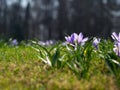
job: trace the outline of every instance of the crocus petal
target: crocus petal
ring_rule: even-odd
[[[88,39],[89,38],[85,38],[79,43],[83,46]]]
[[[83,34],[81,32],[78,37],[78,43],[80,43],[81,42],[83,38]]]
[[[68,37],[65,36],[66,41],[68,42]]]
[[[68,43],[71,43],[70,36],[66,37],[65,38]]]
[[[87,37],[83,39],[82,42],[86,42],[88,39],[88,37]]]
[[[120,43],[118,43],[118,55],[120,58]]]
[[[71,40],[74,42],[76,42],[78,38],[78,35],[75,33],[74,32],[71,36]]]
[[[65,36],[66,41],[68,41],[68,37]]]
[[[113,39],[118,41],[118,36],[114,31],[111,36]]]
[[[118,35],[118,42],[120,42],[120,32]]]
[[[67,40],[65,41],[69,42],[69,36],[64,38]]]
[[[98,45],[100,42],[100,38],[96,39],[98,38],[94,38],[93,45],[96,49],[98,49]]]

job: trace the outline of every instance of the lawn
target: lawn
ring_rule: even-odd
[[[10,44],[0,43],[0,90],[119,90],[120,84],[120,74],[119,68],[120,70],[119,63],[120,59],[118,55],[113,51],[114,46],[114,42],[110,40],[106,40],[102,39],[97,48],[92,45],[93,39],[89,39],[84,45],[80,45],[74,46],[69,44],[69,43],[65,44],[62,42],[57,42],[56,44],[47,46],[43,46],[37,43],[37,41],[29,45],[25,44],[14,46],[8,45]]]

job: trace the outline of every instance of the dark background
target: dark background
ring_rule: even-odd
[[[69,35],[74,32],[78,33],[83,32],[84,35],[89,37],[93,36],[97,36],[106,38],[110,36],[110,34],[114,31],[119,32],[120,30],[120,0],[0,0],[0,38],[3,39],[7,39],[11,38],[16,39],[19,41],[23,40],[34,39],[36,38],[40,40],[54,39],[57,40],[64,40],[64,35]]]

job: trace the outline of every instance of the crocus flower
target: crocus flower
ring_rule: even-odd
[[[38,44],[44,46],[45,46],[45,42],[41,41],[39,41]]]
[[[98,45],[100,42],[100,38],[94,38],[93,43],[92,43],[95,48],[98,49]]]
[[[118,44],[115,44],[113,50],[116,54],[117,55],[120,57],[120,43],[116,43]]]
[[[84,45],[85,43],[88,39],[88,37],[84,38],[83,39],[83,34],[81,33],[79,33],[78,40],[78,44]]]
[[[77,43],[78,35],[75,33],[74,32],[71,36],[65,37],[66,41],[71,44],[75,44],[76,41]]]
[[[15,46],[19,45],[18,44],[18,41],[15,39],[11,41],[11,44]]]
[[[120,33],[117,35],[114,31],[111,36],[113,39],[114,40],[116,41],[114,42],[120,42]]]
[[[55,43],[53,40],[46,40],[48,41],[43,42],[45,41],[39,41],[38,44],[43,46],[47,46],[51,45]]]
[[[54,42],[52,40],[48,40],[44,43],[47,45],[52,45]]]
[[[84,43],[89,39],[87,38],[83,38],[83,34],[81,32],[79,35],[75,33],[74,32],[71,36],[65,37],[66,41],[72,45],[75,46],[73,45],[79,44],[84,45]]]

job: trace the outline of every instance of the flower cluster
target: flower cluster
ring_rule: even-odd
[[[85,43],[88,39],[88,37],[83,38],[83,34],[81,33],[78,34],[74,33],[72,34],[70,35],[72,36],[66,36],[65,38],[67,43],[68,43],[74,47],[75,47],[80,44],[80,45],[84,45]],[[117,35],[114,31],[111,36],[114,41],[114,46],[113,50],[117,56],[118,55],[120,58],[120,33],[118,34]],[[98,44],[100,43],[101,39],[99,38],[94,37],[93,40],[92,44],[97,50],[98,48]]]
[[[117,35],[114,31],[111,36],[115,42],[113,50],[116,54],[117,55],[120,57],[120,33]]]
[[[75,33],[74,32],[71,36],[65,37],[66,41],[73,46],[78,45],[79,44],[84,45],[85,43],[88,39],[88,37],[84,38],[83,39],[83,34],[81,33],[79,33],[79,35]]]
[[[72,35],[70,36],[65,37],[65,38],[67,42],[68,43],[73,46],[75,46],[79,44],[84,45],[87,40],[88,40],[88,37],[84,38],[83,39],[83,34],[81,33],[79,33],[79,35],[75,33],[72,33],[74,34],[70,34]],[[96,38],[96,36],[93,40],[93,43],[92,43],[95,48],[98,49],[98,44],[99,44],[101,39],[100,38]]]
[[[51,45],[55,43],[55,41],[51,40],[46,40],[48,41],[43,42],[45,41],[39,41],[38,44],[43,46],[47,46]]]

